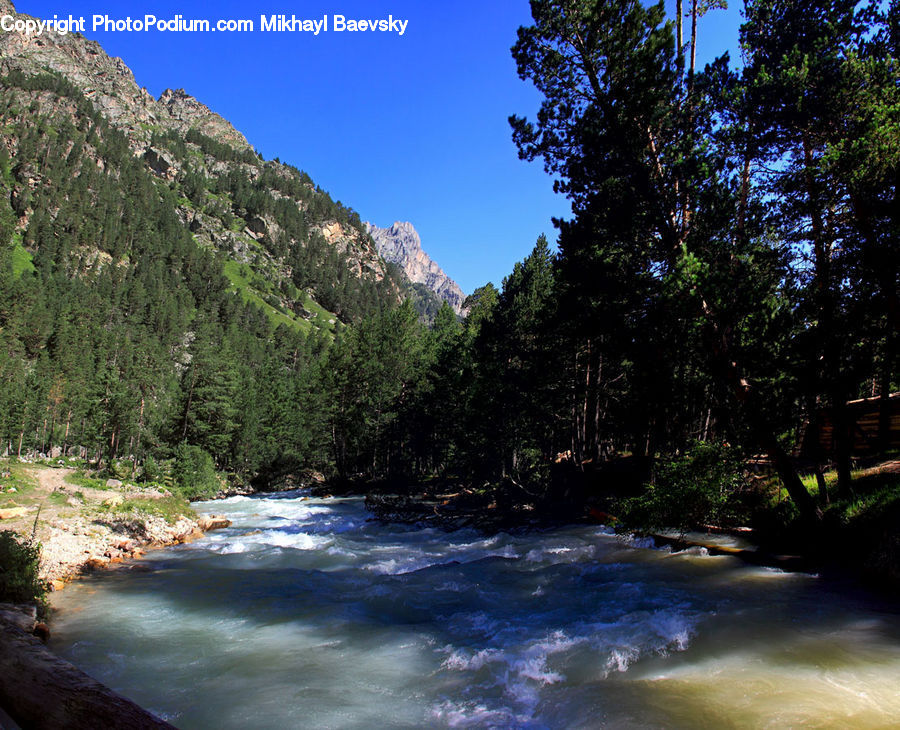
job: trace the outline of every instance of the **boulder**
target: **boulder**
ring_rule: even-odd
[[[100,569],[107,568],[111,562],[109,557],[105,556],[91,555],[87,560],[85,564],[89,569]]]
[[[12,519],[23,516],[27,513],[27,509],[24,507],[13,507],[15,508],[0,509],[0,520],[7,519]]]
[[[213,530],[227,528],[233,523],[223,516],[217,515],[202,516],[198,521],[199,529],[205,532]]]
[[[120,488],[124,485],[122,481],[114,478],[111,478],[106,481],[106,487],[111,488]]]
[[[35,622],[31,620],[31,626],[20,627],[16,623],[0,620],[0,705],[18,726],[38,728],[129,728],[135,730],[169,730],[173,727],[114,692],[50,652],[34,634]]]

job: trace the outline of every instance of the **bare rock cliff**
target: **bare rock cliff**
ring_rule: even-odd
[[[422,248],[420,237],[411,223],[397,221],[389,228],[380,228],[370,223],[366,223],[366,230],[375,242],[378,252],[386,261],[398,265],[412,282],[422,284],[432,290],[441,299],[448,302],[457,314],[461,313],[466,296],[458,284],[447,276]]]

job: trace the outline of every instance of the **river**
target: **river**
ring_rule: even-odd
[[[744,565],[735,558],[653,549],[594,525],[488,536],[470,530],[447,532],[370,521],[360,499],[314,499],[296,492],[264,497],[240,497],[195,505],[200,512],[224,513],[234,524],[193,543],[157,551],[133,565],[82,580],[53,596],[55,613],[51,648],[98,679],[181,728],[588,727],[621,728],[900,727],[900,615],[895,605],[815,576]]]

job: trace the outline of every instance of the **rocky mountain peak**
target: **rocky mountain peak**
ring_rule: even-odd
[[[98,111],[115,126],[125,132],[135,150],[143,150],[149,143],[153,129],[173,128],[182,133],[193,128],[208,136],[228,144],[239,150],[250,149],[247,139],[228,122],[182,89],[175,90],[167,89],[156,101],[145,89],[138,86],[132,72],[121,58],[108,56],[99,43],[75,33],[61,34],[49,31],[39,35],[0,31],[0,74],[16,68],[30,74],[39,74],[48,70],[59,73],[80,88]],[[10,0],[0,0],[0,14],[17,14]]]
[[[387,261],[400,267],[412,282],[424,285],[431,290],[441,299],[448,302],[457,314],[462,313],[464,301],[466,297],[459,285],[444,273],[422,248],[420,236],[411,222],[396,221],[390,228],[381,228],[367,222],[365,228],[374,241],[379,254]]]

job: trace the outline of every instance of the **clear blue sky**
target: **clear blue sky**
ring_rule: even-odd
[[[509,50],[519,26],[530,22],[528,0],[334,0],[200,3],[193,0],[69,0],[13,0],[18,11],[43,18],[68,14],[88,18],[87,37],[98,40],[109,54],[123,58],[138,82],[156,97],[166,88],[182,88],[234,124],[267,159],[277,157],[308,172],[314,181],[375,225],[388,226],[395,220],[411,220],[421,235],[424,248],[467,293],[490,280],[498,285],[516,262],[526,256],[541,232],[556,240],[550,217],[568,215],[568,201],[552,193],[552,182],[539,164],[519,161],[506,118],[513,113],[532,116],[541,102],[535,89],[518,78]],[[254,33],[92,32],[90,25],[92,14],[140,18],[148,12],[160,18],[255,19]],[[259,31],[260,13],[316,18],[341,14],[349,18],[400,18],[410,21],[402,38],[394,33],[273,33]],[[714,12],[706,22],[698,45],[702,61],[735,44],[738,12]]]

